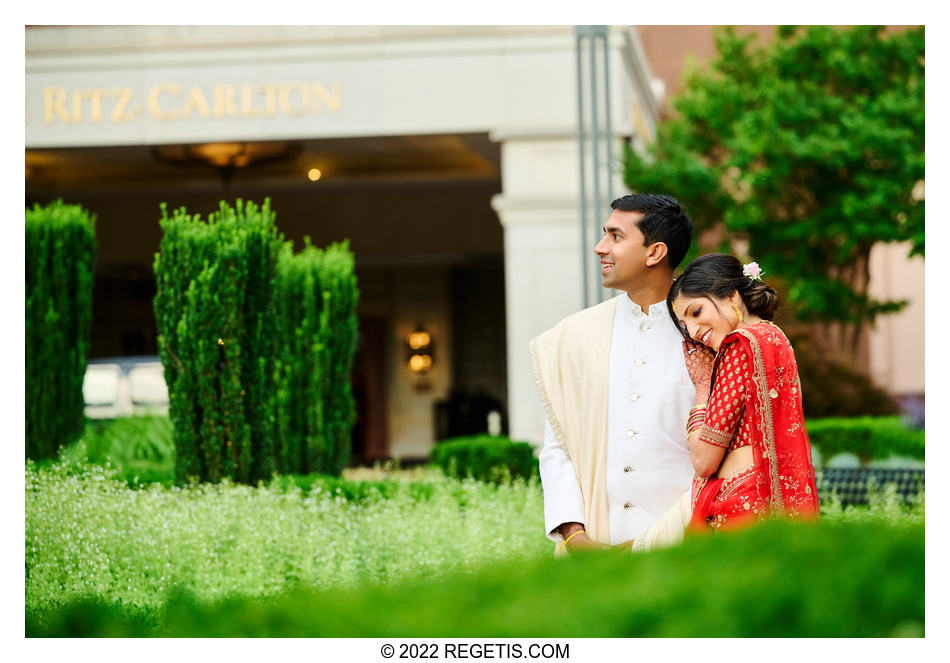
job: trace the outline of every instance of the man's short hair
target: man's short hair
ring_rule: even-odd
[[[675,269],[680,263],[687,252],[691,242],[693,225],[691,220],[677,200],[669,195],[638,193],[624,196],[612,201],[611,208],[615,210],[640,212],[644,215],[637,224],[639,229],[644,236],[644,246],[657,242],[662,242],[666,244],[668,251],[667,255],[671,269]]]

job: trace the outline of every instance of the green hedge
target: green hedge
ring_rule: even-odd
[[[92,420],[87,422],[83,435],[75,447],[63,450],[64,460],[78,462],[87,461],[95,465],[110,466],[116,469],[118,478],[134,487],[151,483],[170,485],[175,482],[175,453],[172,423],[167,416],[150,414],[119,418],[111,420]]]
[[[322,345],[321,364],[324,369],[324,426],[328,455],[323,471],[338,475],[349,461],[352,444],[351,436],[355,418],[355,404],[351,384],[351,372],[358,336],[358,319],[356,311],[359,296],[356,280],[353,254],[349,250],[348,241],[329,246],[323,251],[322,262],[319,274],[321,289],[330,296],[326,301],[328,313],[327,341]]]
[[[899,416],[877,417],[869,417],[829,418],[809,420],[805,424],[812,446],[819,451],[824,461],[840,453],[850,453],[856,455],[865,462],[872,459],[885,459],[892,456],[900,456],[923,460],[925,456],[925,431],[907,427]]]
[[[346,590],[315,592],[305,588],[273,598],[247,597],[206,605],[182,593],[172,595],[162,615],[150,615],[92,599],[69,605],[42,623],[27,612],[26,635],[76,637],[155,635],[169,637],[454,637],[862,637],[924,635],[924,526],[901,528],[871,524],[808,524],[771,521],[740,532],[692,538],[679,547],[637,555],[615,551],[597,552],[538,562],[510,562],[433,583],[420,575],[395,586],[370,585]]]
[[[84,401],[82,389],[89,347],[96,243],[95,236],[95,217],[78,205],[68,205],[58,200],[46,206],[35,205],[25,213],[25,259],[26,267],[25,354],[26,456],[35,460],[53,458],[61,445],[72,443],[82,434],[84,423]]]
[[[481,481],[499,481],[505,476],[527,478],[538,473],[538,461],[531,444],[524,442],[514,442],[505,437],[495,437],[487,435],[454,438],[437,443],[432,452],[432,461],[449,476],[460,477],[470,476]]]
[[[292,487],[300,488],[303,493],[310,493],[317,490],[323,491],[348,502],[369,504],[377,501],[391,499],[400,494],[407,494],[416,502],[432,499],[436,492],[436,486],[430,481],[400,481],[383,479],[375,480],[357,480],[319,474],[288,474],[275,477],[274,484],[286,490]],[[452,491],[458,499],[460,505],[465,506],[465,490],[462,484],[453,485]]]
[[[194,477],[215,482],[226,476],[242,483],[270,477],[274,470],[276,323],[274,291],[278,256],[282,244],[268,200],[261,206],[238,200],[235,209],[222,201],[219,210],[205,221],[181,208],[169,216],[163,203],[161,224],[164,234],[154,263],[157,282],[155,308],[159,337],[159,348],[170,396],[169,413],[175,427],[176,471],[179,482]]]
[[[323,251],[312,245],[306,236],[304,249],[295,256],[288,242],[280,256],[276,291],[279,344],[277,367],[279,388],[277,398],[278,468],[281,473],[312,473],[339,474],[349,460],[355,412],[350,377],[357,336],[356,306],[358,297],[353,258],[346,242],[331,245]]]

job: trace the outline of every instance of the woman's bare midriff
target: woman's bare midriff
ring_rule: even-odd
[[[719,478],[728,479],[753,464],[753,459],[752,446],[744,446],[728,452],[724,457],[714,478]]]

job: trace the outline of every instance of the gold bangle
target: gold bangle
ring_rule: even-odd
[[[564,540],[563,542],[566,548],[567,543],[574,537],[578,534],[586,531],[582,529],[577,531]]]

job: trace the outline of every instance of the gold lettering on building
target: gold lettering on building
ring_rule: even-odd
[[[110,96],[109,90],[97,88],[84,90],[82,94],[83,98],[90,100],[90,118],[92,122],[97,124],[101,122],[102,118],[102,102],[103,96]]]
[[[191,89],[187,100],[185,106],[182,110],[182,118],[187,119],[190,117],[193,110],[197,109],[200,116],[206,119],[211,116],[211,110],[199,87],[196,86]]]
[[[180,112],[176,109],[163,110],[160,97],[164,92],[174,97],[179,96],[180,88],[176,83],[165,82],[154,85],[148,94],[148,108],[152,116],[161,121],[170,121],[176,119]]]
[[[279,100],[281,110],[286,116],[295,117],[304,115],[310,107],[311,103],[310,98],[310,86],[302,84],[282,85],[280,89]],[[299,93],[299,102],[295,103],[294,93]]]
[[[264,112],[259,108],[254,108],[253,103],[253,89],[251,84],[243,84],[241,87],[241,112],[244,117],[260,117]]]
[[[66,88],[58,86],[47,86],[42,89],[44,125],[63,124],[102,124],[105,118],[113,124],[128,123],[146,111],[154,119],[163,122],[189,120],[194,115],[203,120],[228,118],[301,117],[309,114],[320,115],[327,111],[338,113],[342,107],[342,87],[340,81],[333,81],[328,84],[299,82],[279,83],[221,83],[208,86],[192,86],[184,96],[182,88],[178,83],[166,81],[157,83],[149,88],[145,96],[145,105],[136,104],[137,96],[133,87],[105,88]],[[29,122],[30,97],[27,93],[27,122]]]
[[[69,114],[65,107],[67,92],[65,88],[54,86],[44,88],[44,123],[48,125],[53,124],[56,118],[65,123],[69,123],[71,119]]]
[[[234,102],[235,92],[235,86],[226,84],[219,84],[214,86],[213,92],[214,102],[214,117],[221,118],[226,113],[230,116],[237,116],[239,113],[238,109]]]
[[[280,86],[270,83],[265,83],[260,86],[260,89],[265,93],[265,114],[269,117],[276,116],[276,105],[275,101],[277,92]]]
[[[318,113],[323,112],[319,102],[322,102],[327,109],[333,112],[338,112],[341,107],[341,102],[342,94],[341,85],[338,81],[334,81],[332,85],[333,91],[332,93],[326,90],[322,85],[318,84],[313,86],[313,90],[316,97],[319,101],[314,103],[314,110]]]
[[[128,110],[128,108],[133,96],[133,89],[128,87],[114,89],[112,93],[117,98],[112,115],[112,123],[120,123],[129,122],[134,119],[134,115]]]
[[[77,89],[72,92],[72,123],[80,123],[82,120],[82,90]]]

